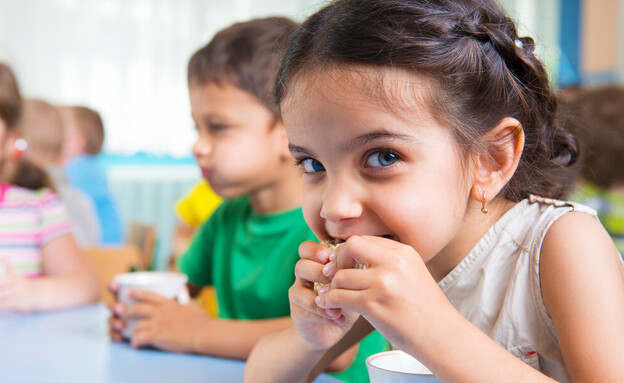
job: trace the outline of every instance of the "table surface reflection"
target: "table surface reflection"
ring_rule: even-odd
[[[243,382],[244,362],[235,360],[194,355],[170,353],[151,349],[134,350],[126,343],[114,343],[109,340],[106,320],[109,314],[108,310],[102,303],[63,311],[22,315],[0,312],[0,382],[68,382],[114,383],[133,382],[167,383],[174,382],[184,383],[205,382]],[[315,383],[334,383],[339,381],[323,374]]]

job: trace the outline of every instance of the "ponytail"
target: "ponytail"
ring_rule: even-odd
[[[10,177],[10,183],[13,185],[24,188],[34,190],[45,188],[54,189],[51,181],[48,175],[44,170],[25,158],[22,158],[15,163],[13,173]]]

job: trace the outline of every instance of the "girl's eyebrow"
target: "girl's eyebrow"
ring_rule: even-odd
[[[351,140],[348,144],[343,147],[343,151],[349,152],[356,148],[378,140],[397,140],[414,142],[415,138],[410,135],[395,133],[380,129],[382,130],[373,131],[357,137]],[[289,149],[291,153],[298,153],[306,155],[312,155],[309,151],[303,147],[295,145],[289,144]]]
[[[306,149],[300,146],[289,144],[289,151],[292,153],[298,153],[306,155],[310,155],[310,152]]]
[[[344,151],[350,151],[357,147],[362,146],[374,141],[381,140],[392,140],[409,141],[414,142],[415,140],[414,136],[409,135],[391,132],[384,129],[378,129],[380,130],[373,131],[357,137],[352,140],[345,146]]]

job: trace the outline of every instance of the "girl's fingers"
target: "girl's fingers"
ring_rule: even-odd
[[[325,323],[328,320],[335,320],[339,315],[337,315],[333,312],[328,313],[325,309],[318,306],[315,301],[317,294],[312,290],[306,287],[298,280],[289,291],[289,298],[292,304],[296,306],[301,310],[305,312],[309,319],[320,323],[321,322]],[[317,317],[316,319],[312,317]]]
[[[362,291],[358,291],[342,289],[333,289],[326,293],[317,297],[316,302],[319,306],[329,309],[340,307],[343,310],[347,310],[362,313],[367,311],[362,309],[365,302],[362,298]]]
[[[297,279],[304,281],[310,282],[314,282],[329,283],[330,279],[323,274],[323,269],[324,265],[317,262],[306,259],[302,259],[296,263],[294,272]]]
[[[306,241],[301,243],[299,247],[299,254],[302,259],[308,259],[317,262],[323,263],[323,264],[328,262],[330,254],[330,251],[324,246],[316,242],[312,241]]]

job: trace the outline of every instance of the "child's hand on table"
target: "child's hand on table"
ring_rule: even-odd
[[[202,329],[210,320],[205,311],[195,303],[181,304],[174,300],[165,298],[158,294],[140,290],[132,290],[128,296],[137,302],[130,306],[123,305],[119,302],[112,303],[110,307],[113,314],[109,320],[111,339],[118,341],[123,340],[122,332],[128,318],[139,318],[134,327],[131,342],[132,347],[137,348],[151,346],[162,350],[174,352],[197,352],[194,345],[198,338],[198,329]],[[115,286],[110,287],[116,291]]]
[[[30,281],[26,278],[17,274],[15,274],[8,263],[1,259],[0,260],[0,309],[5,309],[22,312],[31,311],[33,306],[33,295],[30,291]]]

